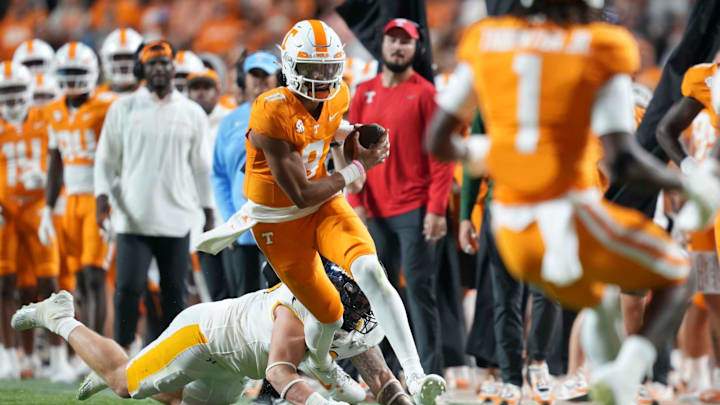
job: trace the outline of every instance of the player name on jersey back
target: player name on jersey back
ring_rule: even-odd
[[[559,52],[571,54],[588,54],[592,37],[590,30],[578,29],[568,31],[555,29],[551,30],[539,28],[518,29],[514,27],[489,27],[484,30],[479,46],[482,52],[507,52],[519,49],[534,50],[542,52]]]

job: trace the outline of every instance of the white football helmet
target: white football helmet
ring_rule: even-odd
[[[34,76],[32,98],[32,105],[38,107],[46,105],[60,97],[61,93],[58,83],[52,75],[40,73]]]
[[[176,53],[174,61],[175,73],[173,80],[173,82],[178,91],[184,92],[187,76],[192,73],[201,73],[205,68],[200,58],[192,52],[188,50],[181,50]]]
[[[133,75],[134,59],[134,55],[137,49],[143,41],[143,37],[134,30],[130,28],[119,28],[111,32],[104,41],[100,50],[100,54],[104,73],[111,83],[121,85],[126,85],[135,83],[137,78]]]
[[[28,68],[21,64],[8,61],[4,61],[0,66],[0,112],[4,120],[8,122],[20,123],[24,120],[31,104],[33,81],[33,77]]]
[[[304,20],[295,24],[285,36],[280,48],[282,72],[285,77],[288,89],[313,101],[324,101],[332,99],[338,92],[341,86],[346,55],[339,37],[328,25],[319,20]]]
[[[78,42],[71,42],[62,46],[56,53],[54,65],[54,74],[60,88],[65,94],[74,95],[89,93],[95,88],[99,74],[98,59],[93,50],[85,44]]]
[[[39,39],[33,39],[22,42],[16,49],[13,55],[13,62],[25,65],[29,69],[32,74],[44,73],[48,73],[52,70],[52,65],[55,53],[50,45]]]

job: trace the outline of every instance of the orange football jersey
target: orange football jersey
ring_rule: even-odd
[[[263,135],[283,140],[293,144],[300,154],[305,165],[307,179],[312,180],[327,176],[325,161],[333,138],[349,105],[350,98],[348,86],[343,82],[337,96],[325,102],[318,120],[314,119],[295,95],[286,87],[276,88],[260,95],[253,104],[250,116],[248,132],[252,130]],[[246,144],[247,151],[246,172],[244,191],[248,199],[258,204],[273,207],[289,207],[294,205],[275,181],[262,151],[257,149],[247,139]]]
[[[49,148],[60,150],[64,167],[64,180],[68,194],[75,194],[92,193],[93,187],[93,167],[96,148],[108,108],[118,96],[112,92],[96,92],[74,112],[70,111],[63,97],[45,107],[44,111],[48,122]]]
[[[503,203],[533,203],[557,197],[572,189],[592,187],[597,179],[584,162],[590,136],[591,112],[597,90],[616,74],[630,74],[639,67],[639,54],[637,45],[631,34],[623,28],[599,22],[581,25],[560,26],[550,21],[536,22],[512,16],[485,19],[467,29],[458,49],[458,60],[469,64],[473,72],[474,86],[491,141],[487,163],[491,177],[495,180],[494,198]]]
[[[17,207],[43,198],[45,190],[43,186],[31,189],[26,188],[22,180],[23,173],[28,170],[40,170],[45,173],[47,169],[47,146],[48,142],[46,124],[40,110],[36,108],[30,108],[25,123],[19,128],[0,119],[0,201],[6,208]]]
[[[683,96],[693,98],[700,102],[704,105],[706,110],[709,115],[713,127],[717,127],[717,117],[712,107],[710,88],[713,74],[717,71],[717,64],[703,63],[694,66],[687,70],[683,78],[681,89]]]

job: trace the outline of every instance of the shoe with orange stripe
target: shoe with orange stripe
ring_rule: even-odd
[[[710,389],[702,392],[699,395],[700,402],[705,403],[720,404],[720,390],[714,389]]]
[[[494,404],[497,405],[518,405],[522,397],[522,393],[520,388],[516,385],[509,383],[504,384],[499,396],[495,399]]]
[[[315,378],[329,393],[332,398],[338,401],[352,403],[356,403],[364,401],[366,397],[366,393],[364,389],[341,368],[338,364],[333,361],[328,369],[322,370],[312,366],[307,362],[307,370],[311,376]]]
[[[492,380],[488,380],[483,382],[480,388],[477,398],[481,403],[496,403],[498,399],[503,388],[503,383]]]
[[[549,372],[547,363],[544,362],[538,365],[534,364],[528,366],[527,374],[532,392],[533,400],[540,405],[552,405],[555,401],[555,396],[553,388],[552,378]]]

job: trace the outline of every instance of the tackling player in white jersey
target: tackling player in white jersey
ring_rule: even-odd
[[[13,315],[12,325],[16,330],[44,327],[64,337],[94,371],[81,385],[77,398],[84,399],[109,386],[121,397],[143,398],[152,397],[163,402],[175,400],[181,388],[183,404],[234,404],[242,394],[246,381],[266,377],[284,399],[294,404],[336,404],[340,401],[356,403],[365,400],[365,392],[357,383],[334,387],[326,386],[334,400],[327,400],[309,388],[297,373],[297,368],[312,374],[303,364],[307,354],[303,327],[312,316],[284,284],[279,284],[271,289],[248,294],[240,298],[195,305],[179,314],[161,336],[130,360],[116,342],[97,334],[74,319],[72,297],[64,291],[42,302],[24,306]],[[375,321],[369,303],[357,284],[339,266],[326,266],[328,276],[338,290],[344,307],[343,326],[336,334],[330,352],[338,359],[351,358],[379,402],[384,405],[411,405],[411,401],[385,364],[381,352],[375,347],[385,336]],[[334,363],[336,372],[349,377]]]

